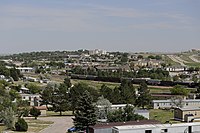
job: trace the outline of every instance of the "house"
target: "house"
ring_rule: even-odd
[[[21,94],[24,93],[22,94],[26,94],[30,93],[29,89],[24,87],[21,87],[19,93]]]
[[[122,122],[118,122],[104,123],[100,123],[93,126],[90,126],[89,129],[89,133],[112,133],[112,129],[114,126],[118,126],[133,125],[138,125],[153,124],[160,124],[160,122],[156,120],[142,120],[138,121],[134,121]]]
[[[39,111],[40,109],[41,115],[42,116],[46,116],[47,112],[47,107],[45,106],[35,106],[35,109],[36,107]]]
[[[195,122],[197,123],[187,123],[171,124],[151,124],[135,125],[130,125],[114,126],[112,129],[112,133],[199,133],[200,131],[200,122]]]
[[[174,113],[174,119],[177,120],[184,121],[188,121],[186,122],[192,121],[196,119],[200,119],[200,108],[198,107],[194,108],[175,108]]]
[[[22,98],[22,100],[24,100],[28,101],[28,102],[30,106],[39,106],[40,104],[40,95],[38,94],[20,94]]]
[[[171,72],[182,72],[187,70],[187,68],[183,66],[172,66],[170,67],[166,67],[165,70]]]
[[[29,73],[34,72],[34,69],[30,67],[17,67],[19,68],[15,68],[17,69],[22,73]]]
[[[152,105],[154,109],[165,108],[167,108],[176,107],[175,103],[180,102],[181,105],[182,103],[182,107],[191,107],[189,108],[194,107],[192,108],[196,107],[200,107],[200,99],[184,99],[182,100],[178,99],[174,101],[173,101],[170,99],[166,100],[154,100],[152,101]]]

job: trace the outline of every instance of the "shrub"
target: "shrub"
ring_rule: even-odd
[[[28,125],[26,121],[22,118],[19,118],[17,122],[15,123],[15,127],[16,131],[27,131],[28,129]]]
[[[35,117],[36,120],[38,116],[41,115],[41,111],[38,109],[34,107],[30,109],[30,115],[31,115]]]
[[[25,108],[23,114],[24,117],[28,117],[29,113],[29,109],[27,108]]]

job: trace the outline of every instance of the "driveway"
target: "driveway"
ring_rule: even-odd
[[[41,131],[39,132],[42,133],[66,133],[66,130],[71,127],[73,126],[73,122],[72,118],[74,117],[68,116],[65,116],[61,117],[39,117],[38,119],[46,121],[51,121],[55,123],[53,124]]]

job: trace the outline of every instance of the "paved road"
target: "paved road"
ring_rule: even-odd
[[[188,57],[193,60],[195,62],[200,63],[200,61],[194,57],[196,56],[194,55]]]
[[[175,62],[179,63],[181,66],[187,66],[183,63],[185,62],[179,58],[176,57],[178,56],[172,55],[167,55],[169,58]]]
[[[46,128],[39,133],[66,133],[66,130],[71,127],[73,126],[73,122],[72,117],[68,117],[69,116],[65,117],[42,117],[38,118],[41,120],[48,121],[52,121],[55,123],[51,125],[47,128]]]

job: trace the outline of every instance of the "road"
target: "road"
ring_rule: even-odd
[[[188,57],[195,62],[200,63],[200,61],[194,57],[196,56],[194,55]]]
[[[184,63],[184,61],[178,57],[174,55],[167,55],[169,58],[175,62],[179,63],[181,66],[186,66]]]
[[[66,133],[66,130],[71,127],[73,126],[73,122],[72,117],[66,116],[64,117],[39,117],[38,119],[46,121],[51,121],[55,123],[53,124],[41,131],[38,133]]]

